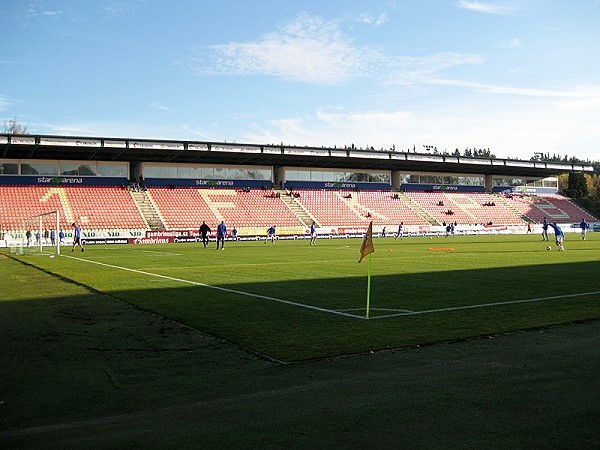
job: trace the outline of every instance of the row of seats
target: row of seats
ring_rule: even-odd
[[[87,228],[100,229],[122,228],[143,229],[148,227],[129,192],[118,187],[85,187],[9,186],[0,186],[0,224],[4,230],[16,230],[21,229],[25,226],[38,226],[34,217],[55,210],[60,210],[60,227],[64,229],[70,228],[72,222],[76,221]],[[54,228],[52,217],[45,216],[43,227]]]
[[[584,218],[587,221],[596,221],[594,217],[571,202],[568,199],[558,195],[531,196],[523,195],[509,195],[504,197],[505,200],[523,214],[535,221],[540,222],[545,218],[551,221],[559,222],[564,221],[579,221]]]
[[[285,203],[271,191],[259,190],[252,190],[248,192],[238,191],[231,189],[174,189],[152,188],[147,191],[162,214],[162,218],[168,229],[185,228],[196,228],[203,220],[210,224],[216,224],[223,221],[231,227],[268,227],[272,225],[283,227],[303,227],[304,225]]]
[[[407,197],[427,211],[439,222],[455,222],[463,224],[486,224],[490,222],[494,224],[515,225],[523,223],[523,218],[518,215],[496,196],[485,193],[458,193],[436,192],[406,192]]]
[[[304,227],[303,223],[285,202],[291,199],[322,227],[347,227],[364,226],[370,221],[379,226],[393,226],[402,222],[406,225],[426,225],[433,217],[438,223],[455,222],[462,224],[490,223],[508,225],[525,223],[525,218],[539,223],[546,217],[550,221],[564,222],[593,221],[597,220],[560,195],[533,196],[517,195],[504,196],[484,193],[418,192],[395,193],[387,191],[294,190],[294,197],[282,198],[272,190],[239,191],[232,189],[187,189],[149,188],[146,194],[154,205],[167,229],[196,229],[204,220],[212,227],[223,220],[230,227]],[[119,187],[80,187],[0,186],[0,224],[4,230],[22,229],[27,220],[37,215],[54,210],[61,211],[61,228],[68,228],[73,220],[90,229],[111,229],[120,228],[143,229],[149,228],[130,192]]]

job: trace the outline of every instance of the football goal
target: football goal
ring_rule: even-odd
[[[21,238],[17,251],[18,254],[33,253],[60,254],[61,237],[60,220],[59,210],[55,210],[30,217],[24,220],[22,225]]]

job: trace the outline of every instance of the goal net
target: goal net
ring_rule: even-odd
[[[22,226],[20,244],[15,248],[18,254],[38,253],[53,254],[60,254],[61,237],[60,220],[59,211],[57,210],[30,217],[24,220]]]

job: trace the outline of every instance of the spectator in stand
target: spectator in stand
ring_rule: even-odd
[[[208,236],[208,235],[211,231],[209,226],[203,220],[203,222],[199,229],[199,233],[201,237],[203,245],[205,249],[208,248],[209,241]]]
[[[581,232],[582,240],[586,240],[586,237],[587,231],[589,228],[589,224],[584,220],[586,219],[582,219],[580,223]]]
[[[223,221],[221,221],[221,222],[217,227],[217,246],[216,248],[218,251],[219,247],[219,242],[221,245],[221,250],[224,250],[224,245],[227,228]]]

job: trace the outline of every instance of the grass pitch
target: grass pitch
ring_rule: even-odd
[[[582,241],[577,234],[567,236],[566,251],[548,250],[538,235],[463,236],[434,238],[374,239],[369,320],[366,319],[367,261],[358,264],[360,239],[321,239],[312,247],[305,240],[268,242],[260,241],[227,242],[224,250],[204,249],[201,244],[175,244],[144,246],[88,246],[86,252],[65,253],[53,259],[39,255],[22,256],[21,260],[44,270],[235,344],[244,349],[280,361],[296,361],[432,343],[584,320],[600,318],[600,235],[591,233],[587,241]]]
[[[538,236],[376,239],[372,263],[371,319],[365,320],[367,264],[357,264],[359,239],[322,240],[310,248],[307,241],[226,243],[226,251],[205,250],[196,244],[153,246],[99,246],[53,258],[42,255],[22,255],[16,262],[0,254],[0,360],[4,361],[0,377],[0,448],[274,448],[596,448],[600,442],[597,430],[599,338],[599,277],[600,237],[592,233],[586,243],[567,235],[567,252],[547,251]],[[461,339],[506,333],[494,339]],[[280,364],[272,361],[306,361],[300,364]],[[334,356],[360,353],[354,357],[330,358]],[[270,362],[251,352],[271,357]],[[400,347],[399,351],[375,351]]]

